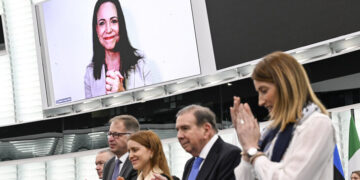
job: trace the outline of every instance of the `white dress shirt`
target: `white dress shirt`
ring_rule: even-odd
[[[129,155],[129,153],[127,152],[124,154],[119,158],[116,156],[114,160],[115,160],[116,163],[116,159],[118,159],[123,163],[120,163],[119,168],[119,173],[120,173],[123,166]]]
[[[318,112],[314,112],[307,118],[298,124],[297,125],[293,133],[293,137],[281,161],[279,162],[271,162],[267,156],[257,157],[253,165],[243,160],[237,168],[235,168],[235,175],[237,180],[251,180],[255,179],[255,175],[262,180],[315,180],[329,180],[333,179],[333,151],[335,147],[335,134],[333,126],[328,116]]]
[[[203,160],[200,165],[199,170],[200,170],[209,152],[216,141],[219,137],[216,133],[207,143],[203,148],[200,153],[199,158],[200,156]]]

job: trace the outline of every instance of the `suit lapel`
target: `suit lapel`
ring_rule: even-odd
[[[223,143],[222,139],[219,137],[211,148],[203,164],[202,165],[200,170],[196,179],[198,180],[207,179],[207,177],[210,173],[211,172],[213,167],[217,162],[218,156],[219,158],[218,153],[222,143]]]
[[[191,171],[193,163],[195,159],[193,156],[189,161],[188,159],[188,163],[186,165],[183,175],[184,180],[187,180]]]
[[[129,174],[133,168],[129,159],[128,157],[125,162],[124,163],[124,164],[120,172],[120,176],[125,177],[129,176]]]
[[[109,160],[109,169],[108,173],[107,180],[111,180],[112,179],[112,175],[115,167],[115,157],[113,157],[113,158]]]

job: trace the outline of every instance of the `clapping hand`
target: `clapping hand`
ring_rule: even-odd
[[[239,142],[240,143],[242,147],[244,152],[248,152],[247,151],[250,147],[258,148],[258,143],[260,136],[260,131],[259,126],[257,120],[253,115],[250,106],[246,103],[240,103],[240,98],[235,96],[234,99],[233,107],[230,107],[230,111],[233,124],[236,130]]]
[[[123,79],[124,79],[122,75],[121,75],[119,71],[109,70],[106,73],[106,87],[105,85],[106,90],[106,94],[110,94],[111,93],[125,91],[123,84]]]

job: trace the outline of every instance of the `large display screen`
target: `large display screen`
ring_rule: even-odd
[[[356,0],[340,1],[308,1],[289,1],[277,0],[267,1],[215,0],[206,0],[206,4],[217,69],[218,70],[244,63],[260,58],[271,52],[280,50],[287,51],[352,33],[360,31],[360,20],[359,11],[360,1]]]
[[[56,105],[105,95],[118,92],[139,88],[146,86],[201,74],[191,4],[190,0],[107,0],[49,0],[37,5],[38,22],[40,26],[40,32],[43,60],[45,65],[46,87],[52,100],[51,104]]]

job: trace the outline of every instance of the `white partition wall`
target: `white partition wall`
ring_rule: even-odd
[[[4,51],[0,51],[0,81],[1,85],[0,94],[0,126],[4,125],[13,124],[15,123],[15,116],[14,103],[13,90],[12,79],[11,64],[9,56],[7,50],[2,50]],[[4,36],[6,37],[6,33],[4,21],[4,11],[2,3],[2,1],[0,0],[0,14],[2,15]]]
[[[17,166],[15,165],[10,165],[8,166],[2,166],[0,169],[0,174],[1,178],[8,180],[17,180]]]
[[[33,163],[29,163],[23,164],[18,165],[18,180],[46,180],[46,171],[45,162],[37,162]]]
[[[76,179],[79,180],[98,180],[98,176],[95,170],[96,167],[95,162],[96,155],[90,155],[88,156],[77,157],[76,160]]]
[[[73,158],[66,158],[68,159],[63,159],[47,161],[46,164],[47,165],[46,170],[47,180],[64,180],[62,179],[71,180],[75,180],[75,159]]]
[[[4,55],[0,55],[0,81],[1,85],[0,92],[0,126],[4,125],[13,124],[15,123],[15,115],[14,106],[13,89],[12,82],[11,69],[9,56],[6,54],[2,54]]]
[[[33,19],[33,14],[30,0],[3,0],[3,5],[5,17],[6,31],[10,61],[11,61],[15,103],[16,119],[19,122],[26,122],[43,119],[42,108],[42,104],[38,64],[36,46]]]

